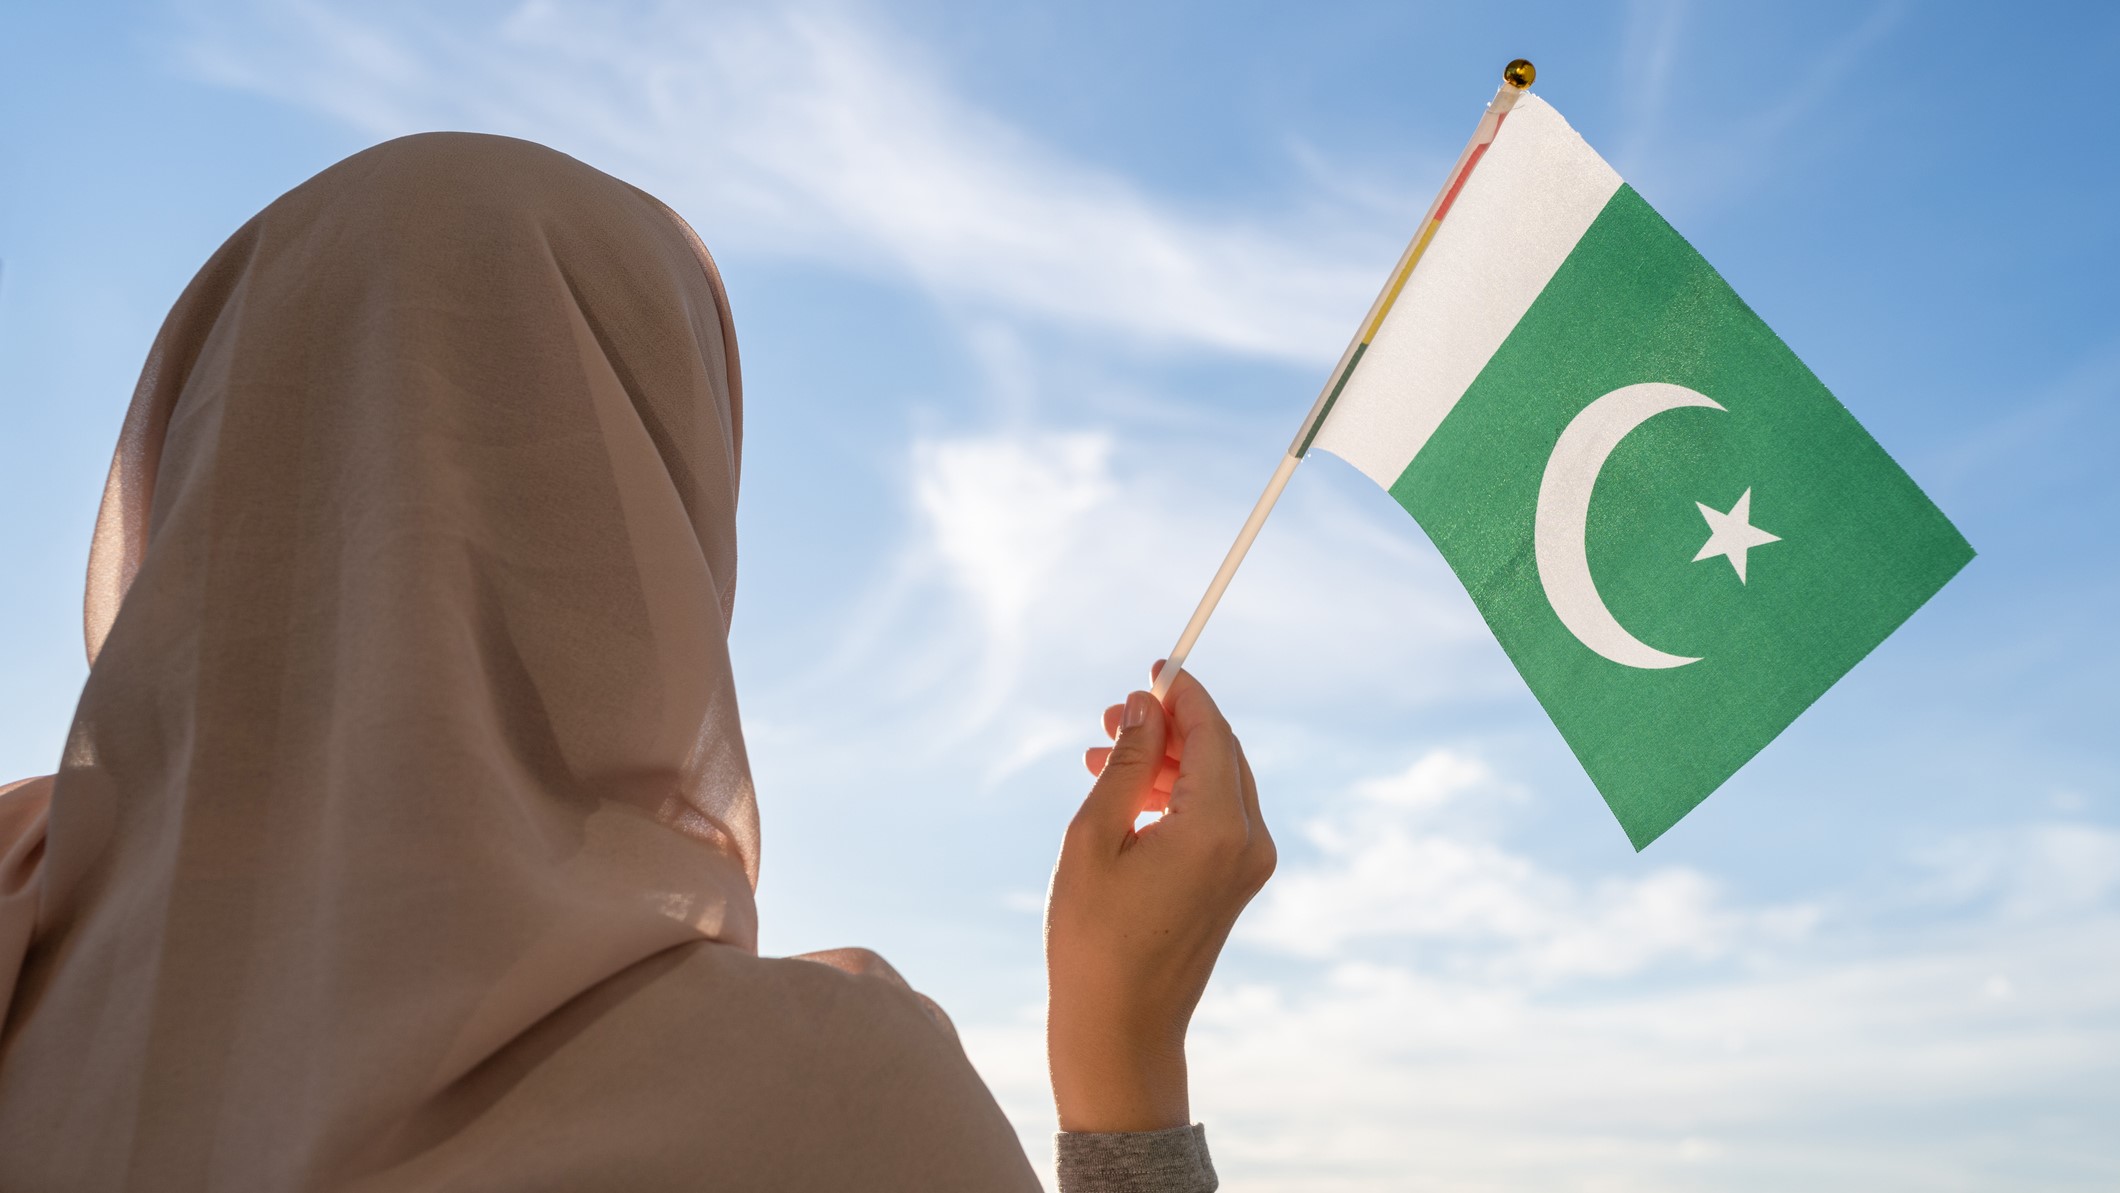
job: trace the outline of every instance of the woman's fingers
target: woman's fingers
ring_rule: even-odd
[[[1126,726],[1129,704],[1112,705],[1103,712],[1103,727],[1116,744],[1089,748],[1083,754],[1084,766],[1097,780],[1103,799],[1096,790],[1083,810],[1087,816],[1093,803],[1106,809],[1093,815],[1099,820],[1114,824],[1123,804],[1131,804],[1134,817],[1141,811],[1165,812],[1175,804],[1200,808],[1204,814],[1235,829],[1256,818],[1256,789],[1248,786],[1240,747],[1211,697],[1195,677],[1181,671],[1161,707],[1140,692],[1129,700],[1147,700],[1152,709],[1145,719],[1160,721],[1162,754],[1150,772],[1147,758],[1137,755],[1153,747],[1140,726]],[[1110,774],[1116,758],[1123,756],[1127,776],[1122,780]],[[1198,760],[1189,767],[1184,762],[1189,753]],[[1162,671],[1160,660],[1151,670],[1152,676]],[[1124,797],[1115,794],[1120,788],[1130,792]],[[1130,740],[1119,740],[1132,729]],[[1199,743],[1189,752],[1187,742]],[[1188,794],[1178,795],[1181,784]]]
[[[1085,750],[1084,755],[1085,766],[1092,776],[1100,775],[1112,751],[1112,747],[1092,747]],[[1177,772],[1180,760],[1176,755],[1167,753],[1165,763],[1159,774],[1165,776],[1163,786],[1168,789],[1170,780]]]
[[[1119,724],[1125,708],[1123,704],[1109,706],[1103,713],[1103,728],[1108,738],[1116,738]],[[1181,742],[1173,736],[1167,744],[1167,752],[1174,761],[1182,756]]]
[[[1098,777],[1070,827],[1070,837],[1082,839],[1098,852],[1115,853],[1132,832],[1136,817],[1156,795],[1153,787],[1164,764],[1168,721],[1165,712],[1146,691],[1130,694],[1115,744],[1105,756]]]
[[[1153,789],[1166,797],[1174,785],[1179,772],[1177,760],[1167,758],[1159,768],[1152,784]],[[1094,747],[1085,751],[1084,764],[1092,776],[1101,775],[1112,752],[1112,747]]]
[[[1239,764],[1240,754],[1233,733],[1206,689],[1189,673],[1181,672],[1175,679],[1165,703],[1170,715],[1170,737],[1182,745],[1180,772],[1172,793],[1172,807],[1179,811],[1195,809],[1225,823],[1241,827],[1246,817]]]
[[[1188,673],[1180,673],[1166,702],[1173,720],[1166,744],[1166,763],[1159,767],[1152,787],[1160,795],[1169,796],[1182,772],[1186,726],[1198,724],[1212,741],[1216,754],[1241,753],[1213,701],[1199,682]],[[1112,747],[1094,747],[1084,751],[1085,768],[1094,776],[1101,776],[1112,753]],[[1102,720],[1106,735],[1116,739],[1126,708],[1123,703],[1104,709]],[[1234,776],[1232,767],[1210,767],[1213,773]],[[1150,669],[1152,678],[1161,672],[1165,662],[1159,661]]]
[[[1167,741],[1166,753],[1171,763],[1160,770],[1156,786],[1161,793],[1167,795],[1175,781],[1176,771],[1175,765],[1182,756],[1181,741],[1173,734]],[[1103,729],[1108,738],[1116,739],[1126,706],[1122,703],[1107,707],[1102,716]],[[1093,777],[1101,774],[1111,751],[1111,747],[1093,747],[1085,751],[1084,760],[1086,768]]]
[[[1223,722],[1219,708],[1204,686],[1191,672],[1181,671],[1174,680],[1164,702],[1173,719],[1173,727],[1182,734],[1187,727],[1205,722]],[[1162,664],[1155,669],[1160,673]],[[1221,726],[1226,730],[1226,722]]]

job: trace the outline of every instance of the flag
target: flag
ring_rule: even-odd
[[[1638,849],[1656,839],[1750,759],[1972,559],[1972,547],[1865,430],[1721,277],[1541,99],[1525,94],[1503,115],[1490,143],[1474,149],[1358,342],[1295,453],[1318,447],[1342,457],[1383,487],[1428,533]]]

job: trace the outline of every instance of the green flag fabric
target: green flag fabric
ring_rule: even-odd
[[[1425,528],[1637,848],[1654,841],[1759,751],[1972,559],[1966,540],[1824,386],[1697,253],[1539,99],[1518,101],[1460,191],[1405,289],[1358,358],[1313,440],[1375,478]]]

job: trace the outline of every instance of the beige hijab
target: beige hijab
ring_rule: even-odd
[[[1015,1136],[945,1026],[877,959],[853,951],[810,960],[755,956],[757,819],[728,661],[741,407],[735,345],[718,274],[691,231],[655,199],[558,153],[503,138],[444,133],[393,141],[336,165],[267,207],[216,254],[179,300],[156,342],[125,422],[96,531],[86,609],[91,668],[58,774],[0,793],[0,1189],[14,1190],[999,1190],[1037,1187]]]

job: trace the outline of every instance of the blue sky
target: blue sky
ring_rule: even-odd
[[[691,219],[724,264],[746,365],[747,454],[735,650],[766,829],[761,907],[768,950],[871,945],[952,1010],[974,1057],[1039,1156],[1045,1151],[1037,905],[1097,717],[1166,646],[1511,56],[1539,62],[1539,88],[1722,272],[1955,520],[1981,557],[1711,801],[1637,857],[1417,527],[1353,470],[1327,457],[1304,468],[1195,656],[1251,749],[1285,861],[1233,943],[1195,1028],[1195,1102],[1233,1189],[2111,1189],[2120,1179],[2120,634],[2112,457],[2120,419],[2120,153],[2085,73],[2120,56],[2120,17],[2103,5],[1794,4],[1232,5],[764,5],[236,3],[14,5],[0,21],[0,450],[10,494],[0,533],[0,775],[50,771],[82,676],[78,604],[89,528],[120,415],[156,324],[194,268],[258,206],[344,154],[401,132],[461,127],[537,138],[656,192]]]

